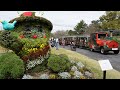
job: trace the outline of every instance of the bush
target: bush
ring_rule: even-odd
[[[23,61],[17,56],[15,55],[17,54],[11,53],[6,53],[1,56],[0,57],[0,79],[14,79],[21,78],[24,74],[24,72],[25,70]]]
[[[48,60],[48,65],[47,63],[48,68],[49,68],[55,72],[61,72],[68,71],[70,69],[71,65],[71,64],[67,56],[65,55],[61,55],[63,54],[59,55],[51,55]]]
[[[22,42],[17,39],[17,33],[9,31],[3,31],[0,35],[0,45],[6,48],[13,50],[16,54],[21,50],[23,46]],[[15,35],[16,33],[16,37]]]

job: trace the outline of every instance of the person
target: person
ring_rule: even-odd
[[[65,40],[64,38],[62,42],[63,48],[65,48]]]
[[[53,47],[56,47],[56,39],[54,37],[53,42]]]
[[[54,40],[52,36],[50,43],[51,43],[51,47],[54,47]]]
[[[56,40],[56,50],[59,50],[59,41],[57,37]]]
[[[75,42],[73,40],[71,43],[71,50],[76,50]]]

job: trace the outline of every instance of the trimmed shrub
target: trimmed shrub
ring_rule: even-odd
[[[23,44],[22,42],[17,39],[17,33],[9,31],[3,31],[0,35],[0,45],[6,48],[13,50],[16,54],[21,50],[22,50]],[[15,36],[15,34],[16,34],[16,35]]]
[[[67,56],[65,55],[61,55],[63,54],[59,55],[51,55],[48,60],[48,65],[47,63],[48,69],[49,67],[52,71],[57,72],[61,72],[68,71],[70,69],[71,65],[71,64]]]
[[[16,79],[21,78],[24,74],[24,72],[25,70],[23,61],[17,56],[15,55],[17,54],[11,53],[6,53],[1,56],[0,57],[0,79]]]

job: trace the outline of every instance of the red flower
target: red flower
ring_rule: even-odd
[[[33,35],[32,38],[36,39],[38,36],[37,35]]]
[[[25,36],[23,35],[18,36],[21,38],[25,38]]]
[[[43,38],[46,38],[46,35],[44,35]]]

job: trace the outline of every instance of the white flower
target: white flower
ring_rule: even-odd
[[[37,60],[37,64],[41,64],[41,60]]]
[[[67,72],[61,72],[63,73],[58,73],[59,76],[63,79],[70,79],[71,77],[71,75]]]
[[[32,67],[35,67],[36,63],[35,59],[34,61],[33,59],[32,64],[33,64]]]
[[[74,60],[70,60],[70,63],[75,64],[76,62]]]
[[[74,74],[74,79],[79,79],[81,75],[82,76],[84,75],[80,72],[78,71],[75,71]]]
[[[83,68],[84,67],[83,63],[79,62],[77,64],[78,69]]]
[[[30,69],[32,65],[33,64],[29,61],[27,64],[27,69]]]
[[[41,59],[42,63],[44,60],[43,56]]]
[[[92,77],[92,73],[91,73],[87,71],[86,70],[85,75],[88,77]]]
[[[75,72],[76,71],[78,70],[76,66],[72,66],[71,71]]]
[[[22,79],[32,79],[34,78],[30,75],[27,75],[25,74]]]

